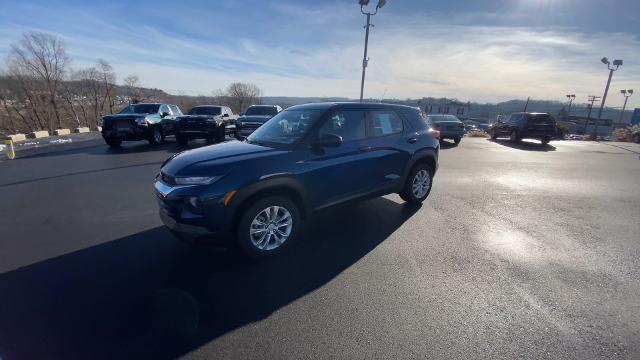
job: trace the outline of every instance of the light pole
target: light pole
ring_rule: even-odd
[[[573,100],[577,97],[576,96],[575,94],[567,94],[566,96],[569,101],[568,112],[567,119],[568,121],[570,116],[571,110],[571,108]]]
[[[619,118],[619,123],[621,123],[623,118],[624,112],[625,112],[628,99],[631,95],[633,95],[634,90],[630,89],[628,90],[621,90],[621,94],[625,97],[625,99],[622,111]]]
[[[370,27],[375,25],[370,23],[371,16],[376,15],[379,9],[385,6],[386,0],[379,0],[373,13],[369,12],[364,12],[363,7],[369,4],[369,0],[359,0],[360,5],[362,14],[366,15],[366,27],[365,42],[363,59],[362,64],[362,74],[360,94],[360,102],[364,101],[363,100],[364,85],[366,68],[368,63],[367,53],[368,47],[368,42]]]
[[[614,60],[612,65],[610,61],[605,57],[601,59],[601,62],[607,66],[609,70],[609,75],[604,94],[602,98],[601,106],[600,107],[597,120],[595,126],[595,136],[597,141],[598,131],[598,126],[601,119],[602,114],[605,104],[609,88],[614,71],[618,70],[623,64],[623,60]]]

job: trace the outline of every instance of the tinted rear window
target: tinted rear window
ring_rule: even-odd
[[[426,118],[432,122],[436,123],[441,122],[460,122],[460,120],[456,117],[452,115],[428,115]]]
[[[553,120],[551,116],[547,114],[527,114],[527,122],[533,124],[538,124],[553,125]]]

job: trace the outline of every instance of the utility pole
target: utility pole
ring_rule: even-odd
[[[621,90],[621,94],[625,97],[625,99],[622,111],[619,118],[619,123],[621,123],[623,118],[624,113],[626,109],[628,98],[632,95],[633,95],[634,90],[630,89],[628,90]]]
[[[614,60],[612,65],[606,57],[601,59],[601,62],[607,66],[609,70],[609,74],[608,79],[600,107],[597,120],[595,126],[595,130],[594,132],[596,140],[598,135],[598,126],[601,119],[602,114],[605,104],[613,74],[619,67],[623,65],[623,60]]]
[[[571,109],[572,103],[576,97],[576,95],[574,94],[569,94],[565,96],[569,99],[568,113],[567,116],[567,120],[569,120],[571,112]]]
[[[367,56],[368,46],[368,42],[370,27],[375,25],[370,23],[370,19],[372,15],[376,15],[379,9],[385,5],[386,1],[384,0],[379,0],[374,13],[368,12],[364,13],[363,7],[369,4],[369,0],[358,0],[361,7],[361,13],[366,15],[366,27],[365,42],[363,59],[362,64],[362,73],[360,95],[360,102],[363,102],[364,85],[366,69],[369,60]]]
[[[590,122],[590,118],[594,103],[599,100],[600,97],[598,96],[589,96],[589,100],[590,104],[588,104],[588,109],[589,109],[586,121],[585,122],[584,131],[582,132],[586,135],[588,123]]]
[[[529,98],[528,96],[527,101],[524,108],[524,112],[527,112],[527,110],[530,100],[530,96]]]

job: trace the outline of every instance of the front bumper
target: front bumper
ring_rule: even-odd
[[[198,197],[201,190],[201,186],[173,186],[166,184],[160,180],[156,180],[154,185],[156,197],[158,202],[160,219],[167,228],[182,235],[189,237],[199,237],[216,235],[224,233],[228,231],[230,221],[229,210],[223,205],[221,197],[209,197],[199,201],[200,205],[197,212],[185,202],[185,199],[192,197]]]
[[[149,138],[149,127],[142,125],[131,125],[127,127],[118,127],[112,126],[108,128],[103,127],[102,132],[103,138],[119,139],[124,140],[143,140]]]

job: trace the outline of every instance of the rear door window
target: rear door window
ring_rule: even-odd
[[[373,110],[369,111],[368,122],[368,135],[373,137],[390,135],[400,133],[403,131],[403,124],[402,120],[395,112],[386,110]]]
[[[527,114],[527,121],[529,124],[536,125],[551,125],[553,124],[553,120],[549,114]]]

